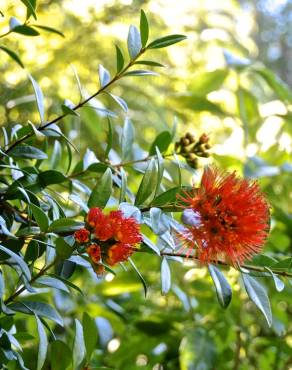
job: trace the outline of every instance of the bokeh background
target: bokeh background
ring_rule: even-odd
[[[158,70],[161,76],[124,79],[113,87],[112,92],[126,99],[130,110],[129,115],[136,129],[137,155],[148,148],[159,131],[172,128],[176,120],[178,136],[189,130],[197,136],[206,131],[213,147],[211,158],[202,160],[202,164],[215,163],[222,168],[239,171],[242,175],[258,179],[272,206],[271,233],[264,252],[278,258],[290,257],[292,245],[292,153],[292,91],[291,59],[292,55],[292,2],[288,0],[233,1],[229,0],[110,1],[100,0],[41,0],[38,6],[38,23],[59,29],[65,36],[42,32],[41,37],[24,37],[20,35],[4,39],[3,44],[17,51],[26,67],[39,83],[45,95],[48,118],[51,119],[61,113],[60,106],[66,98],[78,104],[79,93],[74,74],[74,68],[78,73],[84,91],[91,95],[98,88],[98,66],[101,62],[111,72],[115,67],[115,43],[125,51],[129,24],[138,25],[141,7],[147,13],[150,24],[150,39],[173,33],[187,34],[187,40],[169,48],[155,51],[155,60],[167,66]],[[147,264],[144,256],[135,256],[135,260],[150,287],[146,300],[143,295],[143,289],[135,274],[119,269],[117,276],[108,273],[102,282],[81,268],[73,276],[73,282],[83,287],[84,296],[55,292],[51,297],[70,324],[73,317],[80,317],[85,310],[95,317],[99,332],[99,344],[94,356],[96,368],[156,370],[261,369],[285,370],[292,368],[291,287],[287,283],[284,292],[276,292],[271,282],[267,282],[274,316],[274,326],[269,329],[261,315],[247,298],[238,281],[238,273],[232,269],[225,271],[235,293],[229,309],[224,310],[218,305],[211,280],[206,270],[189,261],[183,264],[172,261],[172,291],[166,296],[160,296],[160,262],[155,256],[147,255]],[[0,126],[7,126],[28,121],[38,122],[33,92],[25,72],[5,54],[1,52],[0,71]],[[107,126],[105,115],[93,109],[82,109],[81,119],[66,119],[62,124],[67,134],[79,149],[81,158],[89,146],[98,156],[103,152]],[[97,107],[109,109],[117,114],[114,120],[117,136],[124,117],[120,109],[106,94],[94,102]],[[26,9],[19,1],[3,1],[0,6],[2,13],[24,20]],[[28,364],[34,364],[37,336],[27,337],[24,356]],[[62,171],[62,148],[56,145],[50,154],[55,167]],[[35,332],[34,324],[28,320],[22,322],[23,331]],[[70,329],[66,334],[60,330],[59,337],[70,343]],[[0,20],[0,29],[7,29],[7,17]],[[184,182],[191,183],[190,173],[185,171]],[[74,162],[79,159],[75,153]]]

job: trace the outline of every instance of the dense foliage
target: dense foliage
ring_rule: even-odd
[[[2,133],[0,157],[0,226],[0,284],[1,300],[0,361],[3,369],[154,369],[287,369],[291,364],[291,279],[291,190],[291,111],[292,93],[287,85],[259,62],[238,56],[226,48],[244,50],[235,40],[221,48],[223,66],[209,71],[203,69],[207,64],[208,42],[189,43],[191,31],[166,35],[159,21],[147,16],[141,9],[139,27],[129,26],[126,43],[119,42],[111,49],[107,41],[81,31],[80,19],[68,15],[60,29],[39,22],[40,16],[61,10],[55,1],[21,0],[18,5],[0,9],[3,20],[9,22],[9,30],[0,34],[1,69],[3,73],[0,118]],[[166,51],[194,53],[193,47],[201,52],[196,62],[199,70],[192,79]],[[63,51],[54,48],[56,38],[63,39],[67,25],[79,30],[73,33]],[[246,261],[248,257],[260,251],[267,232],[268,212],[265,197],[271,206],[270,234],[263,252]],[[51,53],[43,64],[42,54],[35,41],[43,38]],[[234,216],[242,219],[240,231],[234,234],[234,221],[228,211],[234,207]],[[197,211],[206,216],[205,229],[197,231]],[[25,45],[34,45],[36,59],[29,60]],[[207,232],[211,234],[209,255],[203,258]],[[115,14],[115,6],[106,10],[100,26],[109,22],[109,11]],[[71,63],[70,71],[74,78],[65,79],[66,64]],[[26,10],[21,22],[11,13]],[[95,76],[94,68],[104,53],[104,59]],[[127,9],[134,24],[138,23],[138,16]],[[235,238],[242,251],[231,251]],[[222,221],[215,231],[213,220],[220,216]],[[228,175],[234,169],[248,180],[239,179],[239,175]],[[191,51],[182,48],[187,43]],[[158,77],[158,69],[165,78]],[[196,243],[188,243],[193,236]]]

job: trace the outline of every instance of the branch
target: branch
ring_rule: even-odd
[[[82,107],[91,100],[103,92],[114,83],[123,77],[125,73],[136,61],[147,49],[148,48],[142,48],[138,55],[133,59],[118,73],[105,85],[92,95],[71,109],[75,111]],[[6,154],[10,152],[13,148],[25,141],[36,134],[33,132],[31,133],[26,135],[12,143],[4,152],[4,154]],[[46,129],[53,124],[57,123],[58,122],[67,116],[67,114],[62,114],[54,119],[39,127],[37,131],[42,131]]]

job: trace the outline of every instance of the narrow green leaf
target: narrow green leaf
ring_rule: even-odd
[[[125,100],[123,99],[122,98],[110,93],[108,93],[115,101],[127,114],[128,110],[128,106]]]
[[[6,47],[2,46],[0,46],[0,49],[7,53],[11,58],[23,68],[24,68],[24,65],[21,60],[15,52],[11,50]]]
[[[146,65],[158,67],[166,67],[162,64],[154,61],[143,60],[139,60],[134,63],[135,64],[142,65]]]
[[[68,346],[63,342],[59,340],[57,340],[52,342],[51,349],[51,357],[50,355],[51,363],[51,368],[54,370],[68,370],[68,368],[72,369],[72,353]]]
[[[149,34],[149,27],[147,18],[145,13],[142,8],[140,14],[140,31],[141,37],[142,47],[145,47],[147,43]]]
[[[266,319],[269,326],[273,325],[272,324],[272,314],[269,299],[265,288],[254,278],[245,273],[242,273],[242,276],[245,288],[247,293],[250,298],[259,309],[264,315]]]
[[[78,230],[84,226],[84,223],[65,218],[60,218],[60,219],[53,221],[50,226],[48,230],[50,232],[57,233],[72,232]]]
[[[142,47],[140,34],[138,30],[135,26],[131,25],[129,29],[128,37],[127,42],[128,50],[131,60],[136,58],[138,54],[139,54]]]
[[[146,282],[144,278],[135,264],[131,258],[128,259],[133,268],[137,274],[143,286],[145,297],[146,299],[147,293],[147,286]]]
[[[150,216],[151,223],[151,227],[153,231],[156,235],[161,235],[165,233],[165,232],[169,230],[169,224],[168,222],[165,214],[163,214],[162,210],[159,208],[152,207],[149,212]]]
[[[41,276],[35,281],[39,284],[53,288],[69,293],[70,291],[64,282],[56,278],[49,276]]]
[[[107,142],[107,146],[105,152],[105,159],[108,158],[108,155],[112,147],[113,141],[113,130],[111,121],[109,117],[108,118],[108,125]]]
[[[121,139],[122,159],[122,160],[126,160],[131,159],[133,146],[135,131],[133,126],[129,118],[127,117],[126,116],[124,123]]]
[[[61,107],[63,113],[67,115],[80,116],[79,113],[74,110],[68,106],[64,104],[62,104]]]
[[[156,154],[156,147],[158,147],[159,151],[162,153],[164,153],[168,148],[171,143],[172,139],[171,133],[168,131],[164,131],[158,134],[153,142],[149,151],[149,155],[151,155],[151,156]]]
[[[27,145],[23,144],[24,145],[19,145],[13,148],[10,152],[10,154],[12,157],[29,159],[46,159],[48,158],[47,154],[40,150],[40,149]]]
[[[56,243],[56,247],[57,257],[58,255],[61,259],[65,259],[64,260],[68,258],[72,255],[73,251],[72,247],[62,238],[58,238],[55,243]]]
[[[127,177],[126,173],[123,168],[120,170],[121,182],[121,187],[120,192],[119,203],[125,202],[124,201],[126,196],[127,186]]]
[[[110,81],[110,75],[109,71],[100,64],[99,67],[99,74],[100,86],[103,87],[107,85]]]
[[[171,35],[160,38],[153,41],[147,46],[148,49],[163,48],[179,42],[187,38],[186,37],[186,36],[178,34],[173,34],[175,35]]]
[[[110,168],[108,168],[103,175],[100,180],[92,191],[92,192],[89,198],[88,203],[89,208],[95,207],[99,207],[104,208],[107,203],[111,195],[112,191],[112,173]]]
[[[33,27],[35,27],[51,33],[54,33],[62,37],[65,37],[65,35],[60,31],[54,28],[50,27],[37,24],[33,24]]]
[[[156,149],[157,161],[158,167],[157,182],[154,194],[154,198],[157,195],[160,189],[162,182],[164,171],[164,159],[161,154],[158,147],[156,145],[155,151]]]
[[[148,166],[138,189],[135,201],[135,206],[140,205],[144,203],[154,192],[156,188],[157,182],[157,166],[156,161],[153,157],[148,165]]]
[[[85,356],[85,346],[83,332],[83,328],[79,320],[75,319],[75,335],[73,347],[73,368],[76,369],[80,365],[83,360]]]
[[[122,53],[120,49],[117,45],[115,45],[116,51],[116,65],[117,73],[118,73],[123,69],[124,65],[124,58]]]
[[[19,266],[27,280],[31,280],[31,274],[29,269],[23,258],[18,255],[9,249],[1,245],[0,246],[0,250],[1,250],[9,255]]]
[[[27,36],[39,36],[39,32],[37,31],[33,28],[26,25],[20,25],[15,27],[10,31],[17,33]]]
[[[208,266],[209,272],[214,283],[217,295],[218,300],[222,308],[227,308],[231,301],[232,297],[232,291],[230,286],[228,282],[222,272],[216,267],[210,264]]]
[[[61,316],[59,314],[53,307],[46,303],[33,301],[21,301],[13,303],[12,303],[7,306],[15,311],[20,312],[31,315],[35,314],[39,316],[47,318],[53,321],[61,326],[63,326],[63,320]]]
[[[46,333],[43,325],[41,321],[37,315],[35,315],[35,320],[36,318],[38,332],[39,338],[38,357],[37,362],[37,370],[41,370],[44,364],[46,358],[48,346],[48,341]]]
[[[171,287],[171,274],[168,262],[166,258],[164,257],[163,257],[161,265],[161,291],[162,295],[166,295],[169,291]]]
[[[44,110],[45,112],[44,105],[44,97],[41,89],[37,82],[34,79],[29,73],[28,76],[33,86],[34,91],[36,99],[38,110],[40,115],[41,123],[45,122],[44,121]]]
[[[29,0],[21,0],[23,4],[27,7],[27,15],[32,14],[36,21],[37,17],[35,11],[35,6],[33,1]],[[29,18],[28,16],[27,18]]]
[[[86,312],[84,312],[83,317],[82,323],[83,327],[83,333],[86,351],[86,356],[87,362],[89,362],[92,354],[97,345],[98,336],[98,332],[96,324],[94,319]]]
[[[48,228],[49,224],[49,220],[47,215],[46,214],[42,209],[31,203],[30,206],[30,210],[31,208],[34,217],[36,221],[42,232],[46,232]]]
[[[270,268],[266,267],[265,266],[265,270],[267,270],[270,274],[272,277],[274,281],[275,286],[277,291],[280,292],[284,290],[285,286],[284,282],[275,274],[273,272]]]
[[[144,76],[158,76],[159,74],[155,72],[146,70],[132,70],[132,71],[125,73],[124,76],[139,76],[137,77]]]

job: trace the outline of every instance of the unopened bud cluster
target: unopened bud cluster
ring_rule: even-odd
[[[211,147],[209,143],[209,139],[208,135],[204,133],[200,136],[197,141],[192,133],[187,132],[184,136],[180,138],[180,140],[175,143],[175,150],[176,154],[183,156],[190,167],[197,169],[199,162],[198,157],[202,157],[206,158],[210,156],[210,154],[208,151]]]

